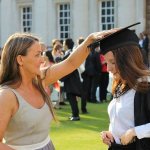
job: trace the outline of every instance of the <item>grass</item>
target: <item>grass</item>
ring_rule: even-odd
[[[90,114],[80,114],[81,121],[71,121],[67,118],[71,115],[70,114],[71,111],[69,103],[67,106],[63,106],[62,109],[56,110],[57,115],[59,120],[59,123],[54,123],[53,121],[50,132],[50,136],[55,146],[56,150],[107,150],[107,146],[103,144],[100,138],[100,131],[109,129],[108,128],[108,122],[107,107],[108,103],[98,104],[94,104],[88,103],[87,106],[89,113]]]

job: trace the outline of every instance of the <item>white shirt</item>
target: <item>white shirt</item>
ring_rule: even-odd
[[[114,98],[110,103],[108,107],[108,112],[110,119],[110,124],[109,129],[111,132],[114,138],[116,143],[120,144],[121,143],[120,140],[121,137],[128,129],[133,128],[134,128],[134,102],[135,90],[131,89],[124,94],[118,98]],[[140,139],[146,137],[150,137],[150,123],[147,123],[147,124],[135,127],[135,131],[138,139]]]

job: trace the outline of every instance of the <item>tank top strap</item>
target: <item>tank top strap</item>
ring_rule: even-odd
[[[13,92],[16,97],[16,99],[19,105],[19,109],[22,108],[24,104],[23,105],[24,101],[23,99],[22,101],[22,98],[20,94],[14,89],[8,86],[2,86],[4,87],[0,87],[0,89],[8,89]]]

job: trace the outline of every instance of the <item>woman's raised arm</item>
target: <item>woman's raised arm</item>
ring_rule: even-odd
[[[80,66],[82,63],[86,58],[90,52],[90,48],[89,50],[88,45],[95,41],[96,40],[100,39],[109,34],[116,31],[112,30],[107,30],[109,31],[98,32],[90,34],[85,40],[85,41],[76,48],[67,59],[48,68],[47,72],[46,70],[46,75],[44,80],[46,85],[53,83],[59,79],[70,73]]]

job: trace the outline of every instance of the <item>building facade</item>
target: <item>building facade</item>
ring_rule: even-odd
[[[69,37],[75,41],[78,37],[82,36],[85,37],[91,33],[116,27],[123,27],[137,22],[141,22],[141,24],[133,28],[137,34],[145,30],[150,31],[150,0],[0,0],[0,46],[3,46],[7,38],[12,34],[16,32],[29,32],[33,33],[41,38],[44,43],[50,46],[52,39],[57,38],[62,40]]]

